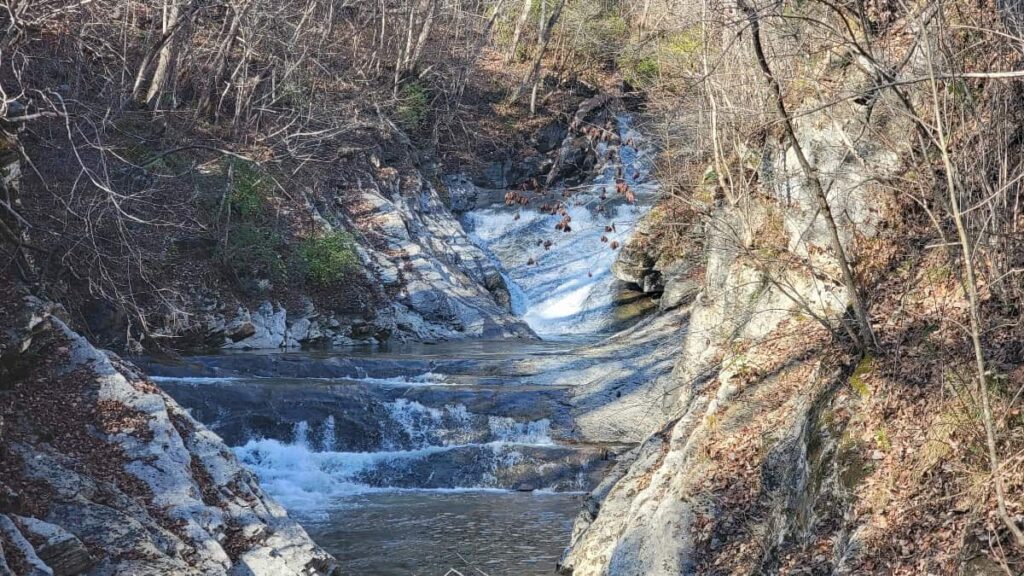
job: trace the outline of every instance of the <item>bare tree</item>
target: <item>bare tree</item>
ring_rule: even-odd
[[[512,39],[511,44],[506,55],[505,62],[510,64],[516,57],[522,33],[533,5],[533,0],[524,0],[522,11],[516,22]]]
[[[926,34],[922,42],[927,58],[930,94],[933,105],[936,138],[944,169],[949,211],[955,225],[962,264],[962,281],[969,303],[969,331],[975,363],[977,388],[981,403],[981,417],[985,432],[987,455],[992,476],[999,516],[1013,537],[1017,546],[1024,550],[1024,533],[1008,512],[996,441],[996,434],[989,390],[989,376],[982,344],[983,323],[974,260],[975,250],[965,223],[960,203],[960,186],[956,178],[957,171],[951,159],[939,91],[939,84],[936,77],[930,37]]]
[[[511,103],[518,101],[529,87],[533,86],[538,79],[542,61],[549,44],[552,36],[552,32],[558,21],[567,0],[559,0],[547,21],[545,25],[541,28],[539,41],[535,53],[532,64],[526,76],[515,92],[510,98]]]
[[[747,17],[750,29],[752,46],[758,64],[773,97],[776,112],[803,172],[806,181],[817,201],[819,212],[827,227],[831,245],[842,275],[842,281],[851,301],[858,328],[857,343],[861,349],[875,348],[875,340],[870,324],[867,308],[860,293],[850,262],[842,243],[835,220],[826,193],[814,168],[808,160],[796,134],[792,121],[785,104],[779,83],[772,71],[762,45],[760,23],[760,17],[756,9],[748,4],[745,0],[740,0],[739,7]]]

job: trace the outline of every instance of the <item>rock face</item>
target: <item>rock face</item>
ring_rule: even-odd
[[[612,267],[612,272],[617,278],[634,286],[643,293],[659,298],[659,307],[662,311],[672,309],[692,302],[702,287],[702,264],[703,255],[697,246],[687,254],[668,256],[655,253],[651,240],[653,218],[647,218],[639,224],[633,236],[622,249]]]
[[[32,574],[143,575],[174,574],[290,575],[336,574],[336,561],[316,545],[277,503],[263,493],[252,474],[240,465],[225,444],[128,363],[110,353],[100,351],[66,326],[55,311],[29,295],[11,318],[0,359],[0,396],[3,400],[0,433],[0,542],[7,568]]]
[[[323,198],[320,206],[309,206],[323,229],[360,230],[359,253],[369,284],[381,286],[387,300],[369,318],[318,312],[309,300],[300,309],[288,310],[278,302],[264,301],[254,311],[242,306],[229,315],[211,315],[205,322],[206,339],[226,349],[281,349],[323,344],[346,345],[386,341],[390,339],[438,340],[468,337],[503,338],[534,338],[530,328],[510,312],[511,296],[500,271],[488,257],[471,242],[448,207],[443,204],[435,188],[416,172],[382,168],[376,180],[358,184],[354,189],[337,190],[337,198]]]
[[[359,199],[347,207],[346,217],[380,248],[368,253],[367,258],[385,283],[394,278],[391,286],[396,292],[393,309],[395,329],[419,339],[451,338],[456,336],[529,338],[534,336],[528,326],[512,315],[508,307],[509,293],[500,272],[488,257],[470,241],[459,223],[443,203],[434,187],[415,175],[403,178],[395,171],[382,170],[381,176],[372,188],[362,190]]]
[[[671,374],[632,393],[652,395],[652,389],[672,390],[668,406],[651,412],[646,437],[591,495],[575,524],[571,545],[561,560],[561,572],[575,576],[621,576],[774,572],[785,545],[802,546],[814,506],[841,498],[839,482],[823,480],[824,470],[836,467],[836,436],[825,413],[845,367],[820,353],[829,340],[827,331],[808,316],[825,318],[837,325],[849,305],[825,236],[823,221],[791,151],[780,141],[769,141],[764,157],[754,159],[767,200],[752,198],[714,208],[704,236],[706,263],[702,268],[658,262],[639,246],[623,255],[615,269],[619,277],[646,287],[651,274],[658,273],[667,308],[691,301],[687,328]],[[893,176],[900,169],[898,157],[872,140],[863,111],[852,105],[825,118],[812,114],[797,123],[798,136],[822,176],[847,247],[877,234],[889,192],[869,182]],[[757,250],[759,238],[777,233],[790,254],[809,260],[818,275],[772,263],[770,267],[744,254]],[[833,566],[843,567],[848,551],[856,549],[855,536],[843,533],[835,545]],[[894,121],[885,129],[889,139],[912,133],[908,124]],[[628,395],[597,404],[611,415],[618,403],[629,407]]]

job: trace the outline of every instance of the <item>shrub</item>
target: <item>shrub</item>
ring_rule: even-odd
[[[646,51],[642,51],[632,48],[624,51],[617,59],[616,65],[624,81],[635,89],[644,90],[652,87],[657,81],[660,75],[661,69],[656,55]]]
[[[283,239],[272,230],[249,222],[244,222],[232,227],[220,255],[221,259],[243,285],[254,285],[260,280],[280,281],[285,278],[287,267],[281,253],[285,247]]]
[[[229,201],[231,209],[239,216],[244,219],[252,219],[262,213],[268,189],[267,181],[256,164],[249,162],[236,160],[232,160],[231,166],[232,170],[232,177]]]
[[[359,261],[352,236],[346,232],[336,231],[322,237],[306,239],[300,246],[299,253],[305,269],[306,278],[313,282],[322,286],[327,286],[341,281],[357,266]]]
[[[578,33],[569,35],[567,39],[567,47],[583,61],[594,62],[601,66],[612,65],[616,62],[616,55],[622,52],[628,44],[630,39],[629,25],[620,13],[620,8],[613,2],[599,1],[576,3],[566,8],[563,20],[568,28],[577,30]]]
[[[396,110],[396,117],[399,124],[404,128],[413,129],[419,126],[425,117],[429,103],[429,95],[426,89],[418,82],[413,81],[402,86],[398,95],[398,102]]]

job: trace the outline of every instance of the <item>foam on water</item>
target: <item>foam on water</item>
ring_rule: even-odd
[[[363,480],[379,467],[399,467],[411,465],[416,461],[436,454],[462,449],[490,450],[494,456],[489,469],[468,485],[429,489],[446,491],[461,490],[507,490],[497,483],[497,473],[503,468],[510,468],[525,462],[525,456],[515,448],[524,445],[504,442],[481,444],[442,446],[431,446],[414,450],[370,452],[335,452],[316,451],[298,443],[284,443],[272,439],[248,440],[245,445],[233,449],[236,457],[258,475],[261,487],[277,499],[290,510],[307,510],[319,508],[338,498],[361,493],[403,489],[390,486],[369,484]]]
[[[329,382],[341,380],[355,381],[388,386],[450,386],[455,384],[448,381],[448,375],[432,372],[425,372],[418,374],[384,378],[364,376],[340,377],[304,377],[300,380]],[[230,376],[208,377],[186,376],[149,376],[154,383],[186,384],[191,385],[213,384],[274,379],[279,379],[279,377],[269,376]]]
[[[349,380],[354,380],[374,384],[389,386],[452,386],[456,384],[448,381],[448,375],[431,372],[426,372],[418,375],[401,376],[386,378],[367,377],[357,378],[346,378]]]
[[[251,439],[233,450],[237,457],[258,475],[262,487],[290,509],[307,510],[314,509],[340,497],[359,493],[394,489],[387,486],[387,477],[379,478],[371,485],[365,481],[376,471],[401,469],[433,455],[455,450],[486,450],[492,453],[490,468],[470,485],[448,487],[443,490],[501,489],[496,479],[500,470],[521,464],[525,458],[517,449],[524,447],[550,447],[555,445],[549,436],[550,422],[546,419],[521,423],[511,418],[491,416],[485,418],[471,413],[461,404],[432,409],[412,400],[400,399],[389,405],[389,415],[413,444],[410,448],[367,452],[340,452],[334,450],[335,420],[330,416],[316,427],[303,420],[294,425],[291,443],[272,439]],[[473,424],[482,418],[486,429],[483,437]],[[461,442],[466,437],[479,437],[480,442]],[[393,440],[392,448],[400,443]]]
[[[550,421],[546,419],[524,422],[520,422],[508,417],[488,416],[488,424],[492,435],[495,441],[535,445],[551,446],[555,444],[550,436]]]
[[[385,405],[390,417],[403,433],[402,437],[389,439],[390,447],[408,446],[412,448],[421,448],[434,445],[449,446],[477,442],[497,442],[549,446],[555,444],[550,437],[550,421],[546,419],[522,422],[509,417],[493,416],[484,416],[473,414],[462,404],[449,404],[441,408],[426,407],[418,402],[401,398]]]
[[[390,417],[408,437],[408,441],[415,448],[425,447],[434,444],[445,445],[439,438],[451,425],[446,426],[446,415],[449,421],[461,422],[462,416],[455,407],[440,409],[427,407],[417,402],[402,398],[386,405]],[[393,447],[405,439],[392,439],[390,443]]]
[[[186,377],[164,376],[148,376],[154,383],[176,383],[196,385],[205,384],[214,384],[230,382],[241,380],[243,379],[239,377]]]

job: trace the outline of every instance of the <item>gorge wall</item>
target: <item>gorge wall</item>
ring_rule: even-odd
[[[650,238],[665,221],[657,207],[615,263],[618,277],[662,295],[662,308],[681,307],[687,317],[671,373],[646,384],[636,393],[662,399],[662,409],[646,411],[642,438],[588,498],[561,563],[562,573],[574,576],[712,574],[997,574],[1013,570],[1015,556],[985,553],[991,541],[1009,542],[1011,533],[994,521],[996,502],[988,486],[979,494],[954,468],[989,474],[954,443],[981,443],[977,416],[960,419],[954,398],[972,394],[952,382],[969,382],[970,351],[964,331],[943,329],[948,318],[966,318],[965,284],[950,270],[957,258],[937,248],[952,228],[941,193],[944,169],[920,160],[935,152],[933,127],[916,115],[933,104],[927,86],[880,89],[893,70],[927,79],[930,65],[924,48],[899,44],[881,32],[879,42],[901,58],[887,70],[860,48],[847,46],[790,64],[789,118],[794,125],[795,146],[774,116],[755,145],[738,147],[729,157],[695,172],[685,193],[700,215],[686,221],[688,245],[669,251]],[[864,353],[855,352],[842,324],[852,324],[851,295],[843,284],[821,205],[808,181],[818,178],[863,292],[873,301],[874,344]],[[583,433],[602,439],[622,407],[628,415],[631,397],[606,398],[598,407],[577,403]],[[1018,391],[1020,356],[989,342],[986,349]],[[720,171],[723,161],[736,168],[728,177],[742,179],[746,187],[738,195]],[[920,30],[925,24],[908,18],[888,30]],[[813,176],[799,164],[797,144],[809,160]],[[974,523],[976,513],[990,518],[987,530]],[[1020,482],[1007,479],[1008,486],[1019,495]],[[787,40],[764,33],[776,47]],[[803,82],[826,89],[799,91]],[[1018,425],[1006,423],[1007,438]]]

